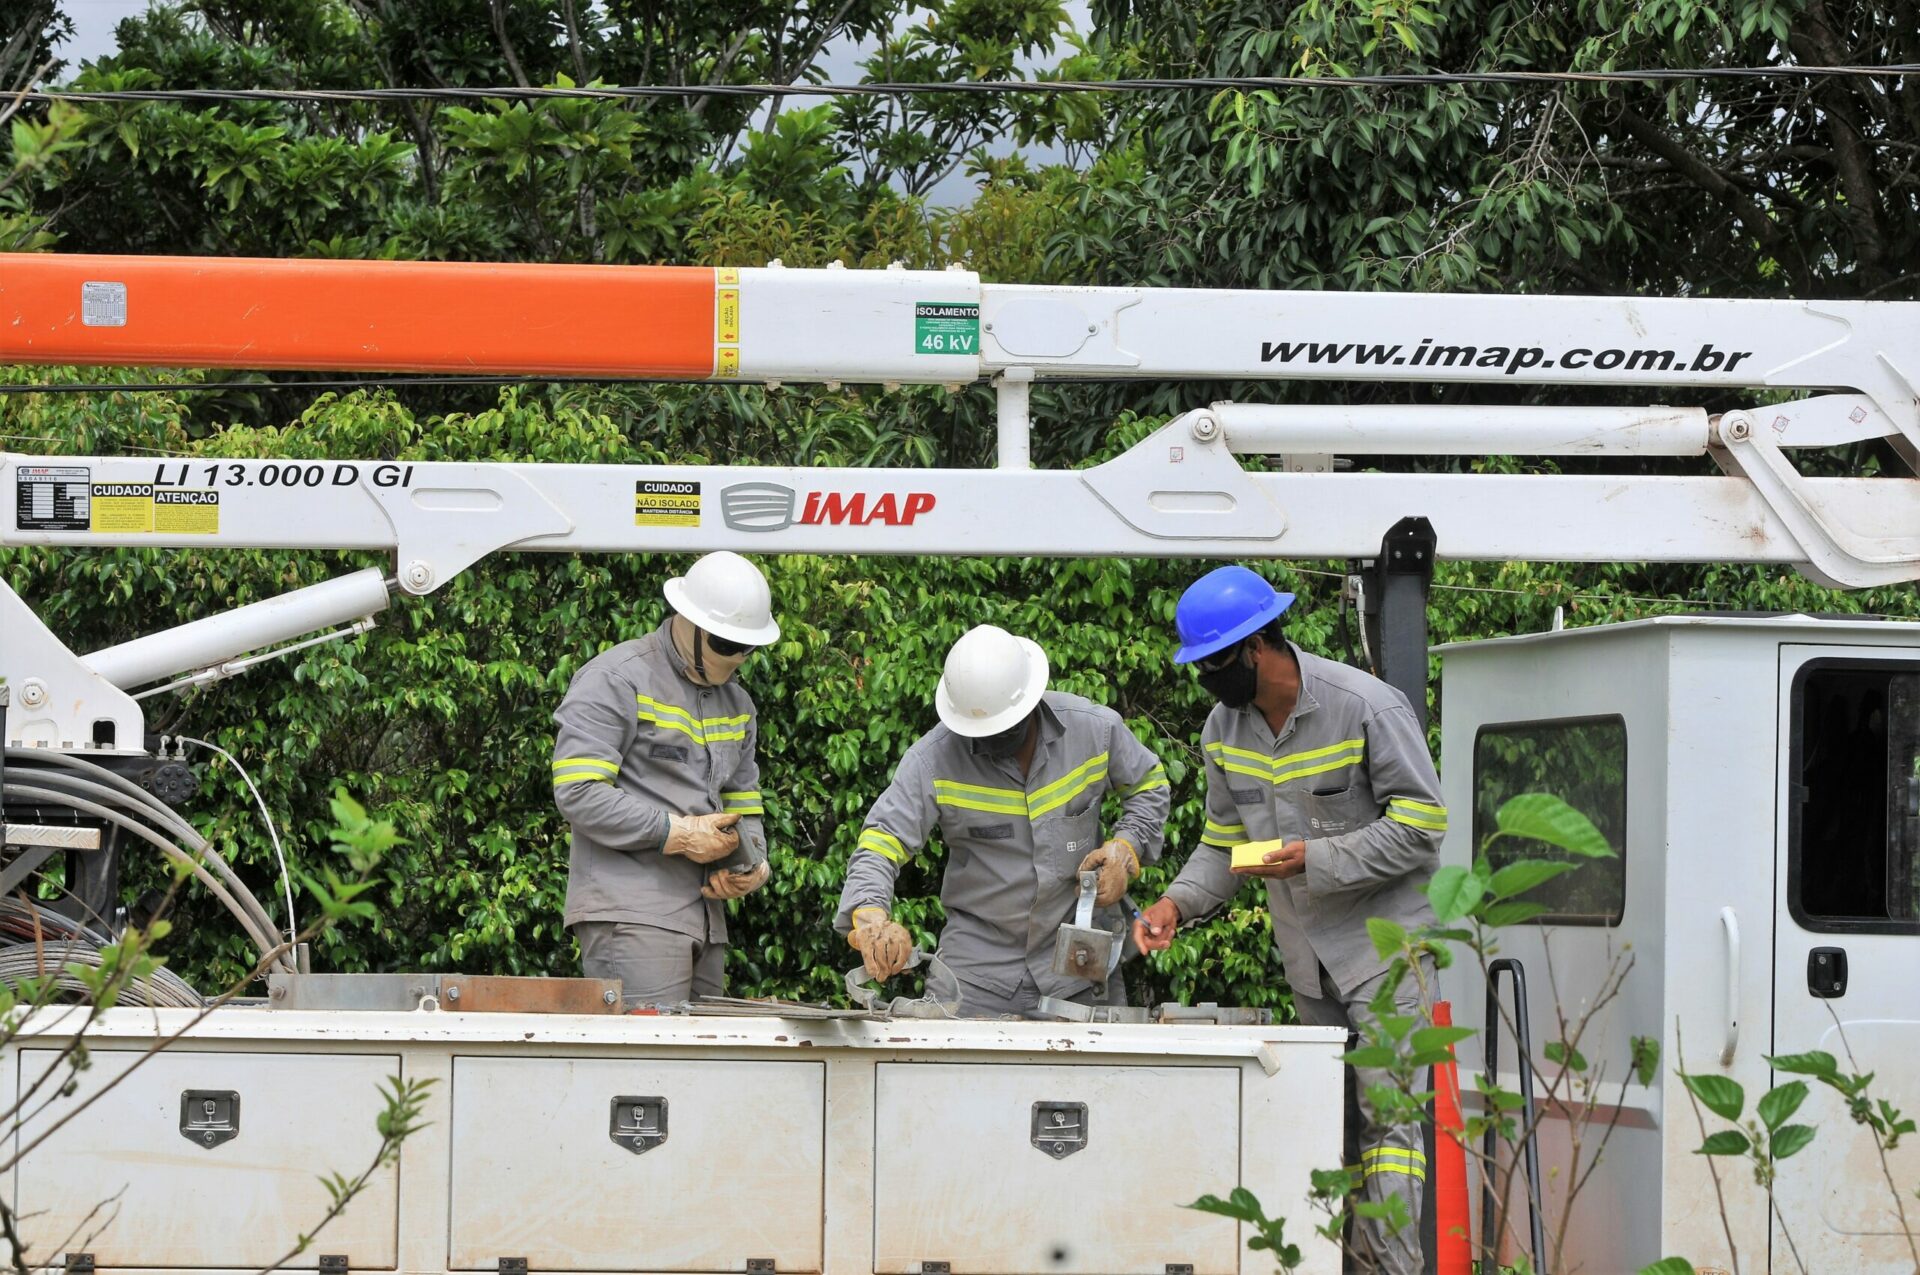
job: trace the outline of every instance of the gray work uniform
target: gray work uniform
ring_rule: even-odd
[[[1291,878],[1265,880],[1275,943],[1304,1021],[1357,1027],[1386,969],[1365,928],[1368,917],[1383,917],[1412,929],[1435,920],[1423,889],[1434,870],[1447,816],[1423,731],[1403,694],[1366,673],[1304,652],[1288,644],[1299,665],[1300,691],[1294,711],[1277,735],[1257,708],[1216,705],[1202,732],[1208,798],[1202,841],[1167,892],[1186,921],[1207,915],[1229,900],[1246,880],[1230,872],[1231,846],[1272,839],[1306,841],[1305,871]],[[1368,1199],[1400,1195],[1417,1224],[1426,1170],[1420,1125],[1376,1126],[1366,1112],[1350,1113],[1348,1137],[1357,1141]],[[1420,1268],[1417,1231],[1388,1238],[1371,1223],[1361,1229],[1379,1270],[1390,1275],[1416,1275]],[[1388,1081],[1385,1071],[1358,1069],[1359,1090]],[[1414,996],[1411,978],[1401,992]]]
[[[736,679],[714,688],[694,684],[665,624],[644,637],[615,646],[583,665],[554,716],[557,731],[552,765],[555,803],[572,828],[565,924],[601,923],[644,927],[692,940],[687,978],[662,978],[663,953],[685,945],[662,936],[635,933],[618,942],[604,930],[583,938],[583,964],[589,977],[623,977],[628,1006],[685,1000],[695,967],[704,971],[697,994],[715,993],[708,947],[724,948],[727,938],[725,904],[699,895],[708,875],[724,868],[750,866],[765,861],[764,808],[756,756],[757,716],[752,699]],[[704,865],[663,851],[671,814],[694,815],[739,812],[740,851],[724,861]],[[621,950],[636,954],[632,962],[617,957]]]
[[[871,808],[850,864],[834,926],[846,934],[858,907],[892,908],[896,875],[938,829],[948,857],[940,893],[946,916],[938,954],[957,980],[963,1016],[1032,1012],[1043,995],[1089,1003],[1098,992],[1093,983],[1053,972],[1052,961],[1059,926],[1073,918],[1080,861],[1110,838],[1131,842],[1142,864],[1159,858],[1171,794],[1163,767],[1114,711],[1076,695],[1049,691],[1038,711],[1038,735],[1030,767],[1023,777],[1017,759],[973,756],[967,740],[938,725],[907,750],[890,785]],[[1121,816],[1103,836],[1101,801],[1111,792],[1121,800]],[[1105,909],[1095,923],[1119,927],[1118,909]],[[1110,981],[1124,993],[1118,972]]]

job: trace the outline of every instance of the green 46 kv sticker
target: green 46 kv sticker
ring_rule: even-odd
[[[979,348],[979,305],[975,303],[921,302],[915,304],[915,352],[922,354],[949,354],[976,355]]]

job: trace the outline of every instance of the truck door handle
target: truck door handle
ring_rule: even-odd
[[[1823,999],[1832,999],[1844,996],[1847,989],[1848,974],[1847,955],[1844,949],[1837,947],[1817,947],[1810,950],[1807,965],[1807,983],[1809,992],[1812,996]]]
[[[1725,1035],[1721,1058],[1721,1066],[1730,1066],[1733,1061],[1739,1037],[1739,974],[1741,945],[1737,913],[1732,906],[1721,908],[1720,920],[1723,931],[1727,966],[1725,993]]]

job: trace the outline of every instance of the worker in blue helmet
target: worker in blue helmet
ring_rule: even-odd
[[[1267,893],[1275,942],[1302,1023],[1364,1029],[1389,971],[1366,930],[1369,917],[1381,917],[1411,929],[1434,921],[1424,888],[1434,871],[1447,816],[1422,727],[1402,693],[1367,673],[1308,653],[1286,638],[1283,618],[1295,599],[1244,566],[1226,566],[1208,573],[1186,590],[1176,608],[1177,663],[1192,665],[1216,702],[1202,732],[1207,797],[1202,835],[1179,876],[1134,925],[1142,951],[1165,950],[1179,924],[1206,916],[1228,902],[1250,877],[1259,877]],[[1361,1068],[1348,1071],[1347,1164],[1356,1166],[1364,1199],[1389,1204],[1390,1217],[1362,1220],[1353,1239],[1362,1267],[1388,1275],[1419,1275],[1423,1265],[1419,1220],[1427,1168],[1420,1123],[1383,1124],[1356,1100],[1372,1086],[1393,1083],[1384,1069]],[[1394,999],[1396,1013],[1415,1016],[1432,996],[1432,970],[1426,966],[1402,981]],[[1272,842],[1255,864],[1234,870],[1232,849],[1251,842]]]

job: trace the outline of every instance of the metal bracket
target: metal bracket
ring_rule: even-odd
[[[1403,693],[1423,729],[1427,722],[1428,632],[1427,609],[1437,538],[1431,522],[1423,517],[1401,518],[1383,537],[1379,557],[1366,565],[1363,621],[1379,678]]]
[[[668,1136],[668,1103],[664,1097],[622,1095],[611,1099],[609,1138],[616,1144],[636,1154],[642,1154],[664,1143]]]
[[[1194,1275],[1194,1265],[1189,1263],[1169,1263],[1165,1265],[1165,1275]]]
[[[498,1275],[528,1275],[528,1259],[524,1257],[502,1257],[498,1259],[497,1269]]]
[[[1057,933],[1052,968],[1060,977],[1079,978],[1094,983],[1102,983],[1117,965],[1122,950],[1120,937],[1110,930],[1095,927],[1093,918],[1099,874],[1091,871],[1078,873],[1078,893],[1073,923],[1062,925]]]
[[[91,1252],[65,1253],[64,1270],[68,1275],[93,1275],[95,1268],[95,1257]]]
[[[351,1268],[349,1255],[339,1254],[321,1254],[318,1259],[318,1271],[323,1275],[349,1275]]]
[[[1245,540],[1251,547],[1277,541],[1287,529],[1288,519],[1232,455],[1218,419],[1208,410],[1187,412],[1115,459],[1080,474],[1081,480],[1123,523],[1156,540],[1226,539]]]
[[[745,1270],[750,1273],[757,1272],[775,1272],[777,1268],[776,1258],[747,1258],[745,1264]]]
[[[180,1132],[183,1137],[208,1150],[238,1137],[240,1116],[240,1094],[236,1091],[186,1090],[181,1093]]]
[[[1032,1107],[1031,1144],[1056,1159],[1062,1159],[1086,1147],[1088,1138],[1088,1108],[1084,1102],[1036,1101]]]
[[[950,1275],[951,1263],[947,1261],[921,1261],[920,1266],[921,1275]]]
[[[1850,588],[1903,582],[1914,577],[1914,563],[1920,560],[1920,537],[1892,533],[1905,527],[1883,525],[1863,533],[1838,520],[1779,448],[1774,431],[1761,423],[1762,412],[1734,411],[1724,414],[1714,422],[1715,459],[1747,479],[1799,544],[1807,566],[1803,569],[1822,582]]]

